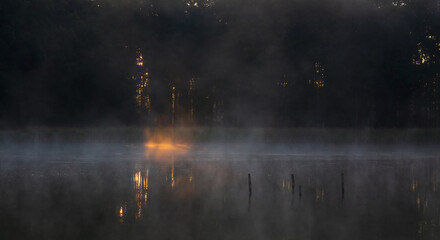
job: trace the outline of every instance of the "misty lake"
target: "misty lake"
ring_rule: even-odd
[[[0,240],[141,240],[440,240],[440,0],[40,0],[0,0]]]
[[[0,239],[339,239],[437,239],[440,235],[440,195],[438,190],[440,162],[434,149],[423,154],[405,147],[398,151],[378,151],[379,147],[372,147],[367,151],[347,151],[348,145],[320,151],[306,146],[259,146],[252,150],[240,145],[225,145],[220,148],[201,147],[184,155],[163,155],[145,156],[144,146],[140,144],[93,143],[66,143],[48,144],[1,144],[0,155]],[[249,193],[248,173],[250,174],[252,193]]]

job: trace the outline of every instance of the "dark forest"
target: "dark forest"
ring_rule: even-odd
[[[440,127],[440,0],[249,0],[47,0],[1,0],[0,5],[0,127],[43,126],[130,125],[161,126],[255,126],[278,127]]]

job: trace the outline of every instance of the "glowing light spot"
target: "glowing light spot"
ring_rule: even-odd
[[[118,211],[119,219],[120,223],[123,223],[125,219],[126,212],[127,206],[127,202],[125,202],[125,204],[119,207],[119,213]]]
[[[147,158],[151,157],[155,160],[163,161],[170,160],[174,161],[174,156],[179,156],[187,154],[191,150],[191,145],[184,143],[180,142],[177,140],[172,138],[170,133],[161,132],[155,133],[151,135],[147,129],[147,137],[149,140],[144,144]]]

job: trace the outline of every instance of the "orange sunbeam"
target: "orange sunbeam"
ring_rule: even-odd
[[[144,144],[147,158],[152,158],[159,161],[165,161],[168,159],[174,159],[174,156],[180,156],[188,153],[191,148],[192,147],[188,144],[177,142],[168,135],[172,134],[167,134],[163,131],[153,133],[152,135],[147,129],[147,135],[148,141]]]

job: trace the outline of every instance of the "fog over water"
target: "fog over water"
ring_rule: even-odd
[[[0,239],[186,239],[191,240],[222,239],[337,240],[440,239],[440,196],[438,192],[440,161],[440,0],[31,0],[0,0]]]
[[[440,164],[438,143],[420,144],[408,142],[395,143],[353,142],[342,140],[327,142],[270,143],[257,138],[262,133],[249,131],[245,140],[227,140],[225,136],[189,142],[167,137],[162,131],[156,131],[157,135],[150,135],[147,130],[145,141],[116,141],[110,138],[97,141],[94,135],[76,142],[64,135],[55,141],[44,140],[41,133],[39,140],[4,140],[0,148],[0,237],[6,239],[142,239],[146,238],[167,239],[412,239],[436,239],[440,233],[440,210],[438,189]],[[179,129],[174,136],[182,136]]]
[[[113,239],[168,238],[189,239],[323,239],[436,239],[440,231],[439,197],[437,193],[439,164],[437,155],[389,153],[385,156],[343,154],[339,155],[305,152],[298,154],[267,154],[263,152],[240,154],[235,150],[218,154],[190,154],[183,156],[174,155],[146,158],[140,146],[113,144],[97,144],[89,146],[64,143],[45,148],[43,144],[32,150],[27,145],[22,145],[24,152],[2,150],[0,177],[0,231],[2,238],[9,239]],[[251,174],[252,191],[249,195],[248,174]]]

